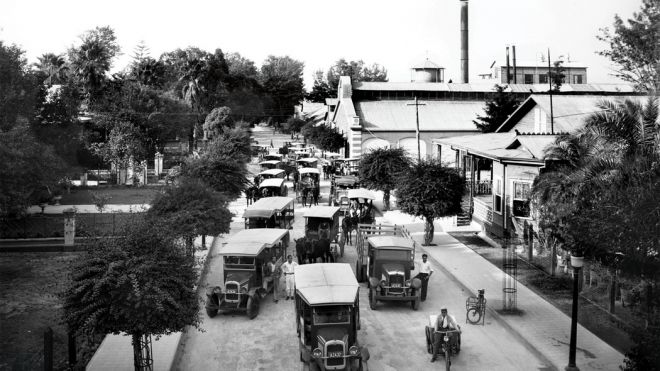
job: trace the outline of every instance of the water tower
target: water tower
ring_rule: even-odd
[[[444,68],[438,65],[431,61],[427,57],[427,59],[411,68],[411,82],[435,82],[440,83],[444,82]]]

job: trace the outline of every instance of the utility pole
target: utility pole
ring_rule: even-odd
[[[551,130],[551,134],[554,134],[554,120],[553,109],[552,88],[551,69],[550,54],[549,47],[548,50],[548,78],[549,88],[550,108]]]
[[[427,105],[423,103],[418,103],[417,97],[415,95],[414,99],[414,103],[409,103],[406,105],[410,106],[414,105],[416,110],[416,135],[418,151],[418,163],[421,162],[420,136],[419,123],[418,107],[420,106]]]

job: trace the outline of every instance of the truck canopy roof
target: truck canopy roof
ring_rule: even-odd
[[[303,174],[313,173],[314,174],[320,174],[319,170],[316,168],[302,168],[297,171],[302,175]]]
[[[256,228],[254,229],[242,230],[232,236],[223,244],[219,250],[219,254],[224,255],[249,256],[257,256],[264,249],[273,245],[290,231],[287,229],[261,228]]]
[[[359,189],[349,189],[347,194],[349,199],[360,198],[375,200],[375,195],[370,191],[366,189],[362,188],[357,188]]]
[[[243,215],[243,218],[247,218],[256,217],[266,218],[270,217],[277,212],[280,212],[290,206],[292,209],[294,200],[293,198],[285,197],[267,197],[260,199],[246,209]]]
[[[282,169],[267,169],[269,170],[265,170],[259,173],[258,175],[267,175],[276,176],[280,174],[286,172]]]
[[[406,237],[394,236],[375,236],[371,237],[368,237],[368,241],[374,248],[403,249],[409,250],[414,248],[414,240]]]
[[[358,291],[359,285],[349,264],[343,263],[319,263],[297,266],[295,269],[295,287],[301,298],[311,306],[327,304],[331,305],[346,304],[354,304]]]

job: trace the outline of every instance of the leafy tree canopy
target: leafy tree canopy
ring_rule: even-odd
[[[508,86],[500,85],[495,85],[495,92],[493,96],[486,101],[485,112],[485,116],[477,116],[477,120],[473,120],[473,123],[484,133],[494,132],[517,108],[520,103],[512,92],[504,91]]]
[[[360,181],[367,189],[381,190],[385,193],[386,207],[389,201],[389,193],[396,188],[398,177],[406,171],[411,165],[410,159],[403,148],[378,148],[363,154],[360,166]]]
[[[315,76],[313,85],[311,91],[305,95],[306,99],[312,102],[321,103],[325,103],[325,99],[329,98],[337,94],[332,93],[330,86],[327,81],[322,70],[315,71]]]
[[[383,67],[375,63],[370,66],[366,66],[363,60],[354,61],[347,61],[343,58],[341,58],[329,69],[326,76],[328,85],[333,96],[336,97],[340,76],[350,76],[352,82],[367,81],[371,81],[384,82],[388,81],[387,70]]]
[[[624,22],[620,15],[615,15],[613,28],[612,32],[607,28],[601,29],[601,34],[596,38],[609,44],[609,49],[598,53],[608,58],[617,66],[616,77],[634,84],[639,91],[657,92],[660,87],[660,43],[660,3],[656,0],[642,0],[641,11],[633,13],[633,17]]]
[[[14,45],[6,45],[0,40],[0,131],[8,130],[17,124],[17,119],[30,120],[33,115],[39,84],[34,75],[30,74],[27,68],[27,62],[24,55],[24,51]]]
[[[159,335],[182,331],[187,326],[199,327],[199,301],[194,289],[197,279],[192,260],[186,256],[174,235],[160,225],[146,222],[142,217],[136,217],[116,237],[93,240],[88,252],[82,254],[72,267],[70,284],[64,293],[64,320],[75,332],[87,334],[126,333],[134,335],[150,334]]]
[[[271,116],[275,117],[280,122],[285,118],[291,116],[294,112],[294,106],[298,104],[304,97],[304,90],[303,75],[304,63],[287,56],[274,56],[270,55],[261,66],[260,81],[265,93],[270,97],[265,103],[265,111]]]
[[[214,108],[206,117],[203,127],[203,129],[209,133],[214,138],[225,130],[233,127],[234,122],[232,116],[231,117],[232,112],[230,108],[226,107],[220,107],[218,108]]]

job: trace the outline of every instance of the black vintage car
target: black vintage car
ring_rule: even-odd
[[[282,263],[289,243],[289,229],[256,228],[241,231],[228,239],[220,248],[219,253],[223,259],[223,276],[224,282],[223,286],[208,287],[206,294],[207,298],[205,308],[209,317],[215,317],[218,311],[245,311],[251,320],[258,315],[260,300],[273,288],[269,286],[267,290],[263,289],[263,270],[266,263],[271,260],[271,256],[276,256],[278,264]]]
[[[296,267],[295,276],[296,295],[295,293],[296,327],[299,340],[300,360],[306,363],[310,370],[363,370],[363,362],[369,361],[369,351],[358,343],[357,332],[360,328],[359,299],[359,286],[348,264],[338,263],[320,263]]]

